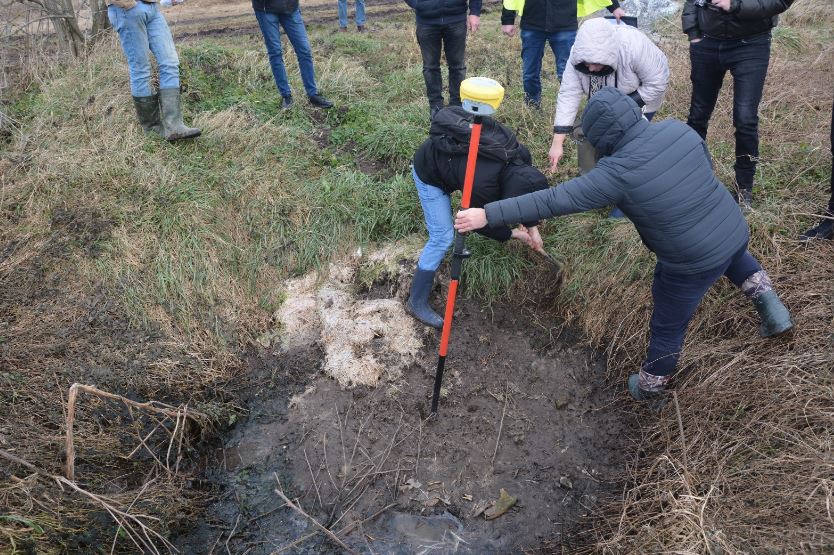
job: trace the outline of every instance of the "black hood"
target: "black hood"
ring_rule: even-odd
[[[644,120],[641,109],[634,100],[621,91],[613,87],[604,87],[590,99],[582,117],[582,128],[588,141],[603,155],[610,155],[648,126],[648,122]]]

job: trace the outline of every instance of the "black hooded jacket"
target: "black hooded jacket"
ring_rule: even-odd
[[[738,206],[722,183],[716,178],[706,145],[697,133],[681,121],[670,120],[649,124],[634,101],[617,88],[605,87],[591,98],[582,117],[582,128],[588,140],[603,156],[595,168],[585,175],[544,191],[491,203],[485,206],[489,226],[506,226],[523,221],[546,218],[616,205],[626,214],[637,229],[644,243],[670,272],[688,274],[711,270],[721,265],[746,245],[749,239],[749,228]]]
[[[475,172],[470,206],[480,208],[490,202],[513,197],[548,188],[547,178],[534,167],[528,149],[519,143],[511,131],[491,118],[483,117],[483,128]],[[413,158],[414,169],[421,181],[439,188],[448,194],[463,188],[468,152],[468,124],[473,117],[458,106],[441,109],[432,121],[430,136],[419,148]],[[511,229],[505,225],[479,230],[480,234],[499,241],[505,241],[511,238]],[[537,218],[517,222],[530,227],[537,225]],[[461,128],[466,129],[465,134],[461,132]]]
[[[688,35],[690,40],[707,36],[720,39],[728,39],[746,37],[768,32],[778,24],[778,15],[785,11],[790,7],[794,0],[732,0],[730,12],[714,8],[708,4],[702,7],[695,4],[693,0],[685,0],[682,15],[682,28],[684,33]]]
[[[283,14],[293,13],[299,6],[299,0],[252,0],[252,6],[255,11]]]

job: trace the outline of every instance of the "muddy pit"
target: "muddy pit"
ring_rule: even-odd
[[[617,397],[623,394],[604,388],[604,364],[591,353],[553,338],[547,324],[516,305],[482,309],[475,301],[461,300],[456,316],[438,418],[427,419],[440,335],[417,325],[401,310],[408,272],[390,282],[358,293],[351,270],[338,269],[323,283],[310,277],[289,284],[283,312],[276,315],[282,327],[261,343],[276,342],[249,358],[254,380],[249,392],[249,416],[235,426],[213,457],[214,467],[207,479],[219,496],[193,530],[177,541],[185,553],[340,553],[346,551],[319,533],[306,517],[286,506],[275,491],[278,487],[303,510],[336,533],[353,551],[364,553],[509,553],[538,548],[545,542],[568,545],[600,501],[621,492],[629,425]],[[518,500],[506,513],[493,519],[486,518],[502,489]],[[443,299],[436,290],[433,303],[442,307]]]

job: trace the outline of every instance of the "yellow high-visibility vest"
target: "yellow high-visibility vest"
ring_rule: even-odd
[[[593,13],[610,5],[610,0],[577,0],[577,17],[584,17]],[[508,10],[516,11],[519,17],[523,14],[525,0],[503,0],[503,7]]]

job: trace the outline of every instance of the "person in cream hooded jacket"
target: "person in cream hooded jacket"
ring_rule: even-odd
[[[613,86],[630,96],[643,110],[649,120],[662,104],[669,78],[669,71],[667,59],[663,52],[640,30],[625,24],[613,24],[601,17],[585,21],[579,29],[557,97],[555,118],[553,130],[554,136],[550,152],[551,171],[555,170],[563,152],[563,145],[566,135],[573,131],[577,114],[583,99],[588,99],[605,86]]]

